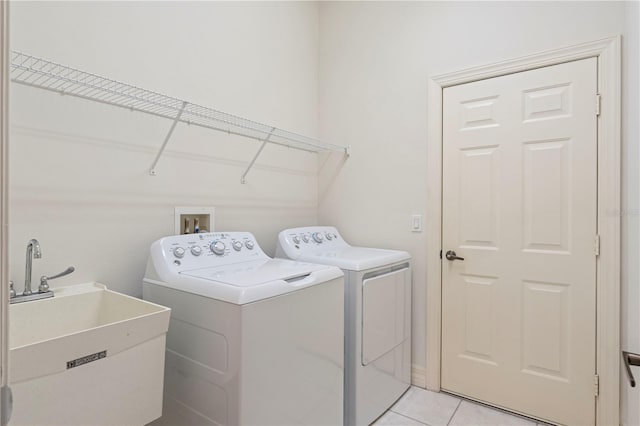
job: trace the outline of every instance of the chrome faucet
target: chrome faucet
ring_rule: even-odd
[[[25,296],[31,295],[33,293],[31,289],[32,269],[32,262],[33,258],[40,259],[42,256],[41,250],[39,242],[35,239],[31,239],[27,244],[26,259],[25,282],[23,294]]]
[[[48,281],[54,279],[65,276],[73,272],[75,268],[71,266],[61,273],[51,276],[41,276],[40,285],[37,292],[34,293],[31,288],[32,270],[32,263],[33,259],[38,259],[42,257],[41,247],[37,239],[31,239],[27,245],[26,260],[25,281],[24,290],[22,294],[17,295],[13,287],[13,282],[10,282],[10,303],[12,304],[54,297],[54,292],[50,289]]]

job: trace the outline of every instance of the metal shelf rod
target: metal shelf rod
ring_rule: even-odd
[[[273,128],[271,133],[264,139],[260,147],[254,156],[241,178],[241,184],[246,184],[246,179],[245,179],[247,175],[251,169],[264,148],[265,147],[276,128]]]
[[[155,176],[156,174],[155,168],[170,139],[181,116],[187,103],[183,102],[182,108],[180,109],[171,126],[160,149],[155,158],[150,170],[150,175]]]

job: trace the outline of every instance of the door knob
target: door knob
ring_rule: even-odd
[[[451,261],[454,260],[459,260],[464,261],[464,258],[462,257],[457,256],[456,252],[451,250],[448,250],[445,255],[446,259]]]

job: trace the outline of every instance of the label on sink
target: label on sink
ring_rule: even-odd
[[[67,362],[67,369],[75,368],[76,367],[92,362],[105,358],[106,358],[107,354],[106,350],[99,352],[89,355]]]

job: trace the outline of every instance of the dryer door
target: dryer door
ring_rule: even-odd
[[[400,269],[394,268],[390,272],[379,275],[375,274],[363,280],[362,315],[362,364],[366,365],[374,361],[394,348],[410,337],[410,305],[411,279],[409,265],[405,263]]]

